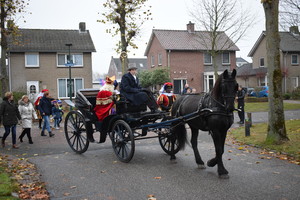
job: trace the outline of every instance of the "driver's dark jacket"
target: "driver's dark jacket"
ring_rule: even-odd
[[[146,93],[142,91],[142,89],[139,84],[139,80],[136,76],[136,80],[130,72],[127,72],[129,73],[123,75],[120,86],[120,94],[125,96],[126,99],[130,101],[133,105],[139,105],[144,104],[148,101],[148,97]]]

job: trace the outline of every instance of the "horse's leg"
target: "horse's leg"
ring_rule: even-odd
[[[172,135],[170,141],[171,139],[171,152],[170,159],[171,163],[176,163],[176,157],[174,151],[175,147],[176,137],[175,135]]]
[[[224,152],[224,145],[227,131],[218,131],[214,130],[213,132],[212,130],[212,136],[214,143],[215,147],[216,157],[208,161],[207,165],[211,167],[215,166],[217,163],[218,167],[218,173],[220,178],[229,178],[228,173],[223,164],[222,157],[222,156]]]
[[[191,138],[191,142],[194,153],[195,159],[199,169],[204,169],[206,168],[204,162],[203,162],[199,153],[197,145],[198,145],[198,140],[197,142],[199,132],[198,129],[191,128],[192,134]]]

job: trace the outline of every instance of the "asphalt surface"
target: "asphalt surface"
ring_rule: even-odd
[[[230,179],[219,179],[217,173],[217,167],[207,168],[203,170],[197,168],[192,150],[189,146],[177,154],[177,164],[171,163],[168,156],[164,153],[160,146],[157,138],[136,141],[136,148],[134,158],[128,163],[119,162],[114,153],[109,139],[103,144],[92,143],[85,153],[80,155],[73,152],[68,145],[62,129],[52,131],[56,134],[53,138],[40,136],[40,131],[35,123],[32,133],[34,144],[30,145],[25,137],[23,143],[18,143],[21,149],[11,149],[11,137],[7,137],[7,146],[0,152],[26,158],[36,165],[42,179],[46,184],[52,200],[62,200],[66,199],[77,200],[147,200],[149,195],[154,195],[157,200],[187,200],[210,199],[260,199],[289,200],[300,199],[300,166],[275,158],[265,159],[260,150],[255,148],[244,148],[239,150],[237,145],[227,141],[223,158],[224,165],[229,172]],[[201,132],[198,143],[200,154],[205,162],[214,156],[214,147],[211,137],[205,132]],[[253,123],[263,122],[267,120],[267,113],[252,113],[252,119]],[[285,119],[300,119],[300,111],[285,111]],[[21,126],[16,130],[21,133]],[[234,121],[238,121],[237,114]],[[240,126],[235,123],[233,127]],[[3,134],[3,128],[0,133]]]

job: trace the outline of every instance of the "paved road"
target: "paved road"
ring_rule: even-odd
[[[25,141],[18,150],[7,148],[0,150],[5,153],[29,158],[29,161],[35,164],[42,175],[42,180],[47,183],[47,188],[53,200],[62,200],[66,199],[77,200],[115,200],[147,200],[147,196],[152,194],[159,200],[184,200],[213,199],[266,199],[285,200],[300,199],[300,166],[274,158],[270,159],[262,159],[258,149],[250,148],[239,150],[237,146],[228,141],[225,148],[224,161],[225,166],[229,172],[230,178],[226,180],[219,179],[217,175],[217,168],[208,168],[204,170],[197,169],[194,160],[193,152],[189,146],[185,150],[177,154],[177,163],[173,164],[169,161],[169,157],[162,150],[156,138],[147,140],[137,141],[135,154],[131,162],[126,164],[119,162],[113,152],[110,140],[103,144],[91,144],[87,152],[81,155],[73,153],[65,140],[63,130],[55,131],[56,135],[52,138],[39,136],[39,131],[35,126],[33,130],[34,136],[34,144],[30,145]],[[199,149],[204,161],[206,161],[214,156],[214,149],[211,137],[203,131],[199,138]],[[253,123],[267,120],[266,113],[253,113]],[[300,111],[286,111],[286,119],[300,119]],[[7,141],[10,142],[10,136]]]

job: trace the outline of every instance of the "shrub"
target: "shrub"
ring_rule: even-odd
[[[245,100],[245,102],[268,102],[268,97],[259,97],[261,98],[253,97],[246,97]]]
[[[291,94],[289,93],[287,93],[283,95],[283,97],[286,101],[287,100],[291,98]]]
[[[300,87],[297,87],[291,94],[291,98],[295,100],[300,100]]]

